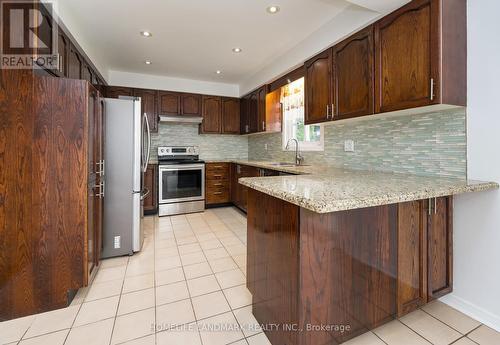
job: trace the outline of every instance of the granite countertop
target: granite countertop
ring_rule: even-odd
[[[277,166],[270,162],[266,162],[243,160],[220,160],[207,162],[231,162],[295,174],[291,176],[253,177],[238,179],[241,184],[299,206],[318,213],[325,213],[360,208],[424,199],[446,196],[464,193],[484,191],[499,188],[498,183],[438,177],[427,177],[415,175],[353,170],[314,165],[309,166],[289,167]]]

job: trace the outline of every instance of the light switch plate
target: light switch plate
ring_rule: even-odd
[[[121,236],[115,236],[114,239],[114,249],[118,249],[121,248]]]
[[[352,140],[345,140],[344,143],[344,151],[347,152],[354,152],[354,141]]]

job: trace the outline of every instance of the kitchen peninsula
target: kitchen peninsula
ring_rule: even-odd
[[[248,188],[248,225],[247,286],[252,294],[254,315],[259,323],[281,325],[265,331],[272,344],[338,344],[410,312],[432,300],[452,291],[452,260],[453,195],[468,192],[475,192],[498,188],[498,184],[464,180],[311,166],[285,169],[289,173],[296,173],[301,175],[242,178],[238,182]],[[265,163],[259,163],[260,168],[271,167]]]

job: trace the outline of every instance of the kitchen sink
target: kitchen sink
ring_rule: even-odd
[[[298,164],[287,162],[280,162],[276,163],[271,163],[270,165],[274,166],[289,167],[297,167],[308,166],[310,165],[304,164],[298,165]]]

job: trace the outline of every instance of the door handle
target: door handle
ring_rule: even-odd
[[[141,193],[140,199],[141,201],[145,199],[150,193],[150,190],[148,188],[144,187],[145,192]]]

